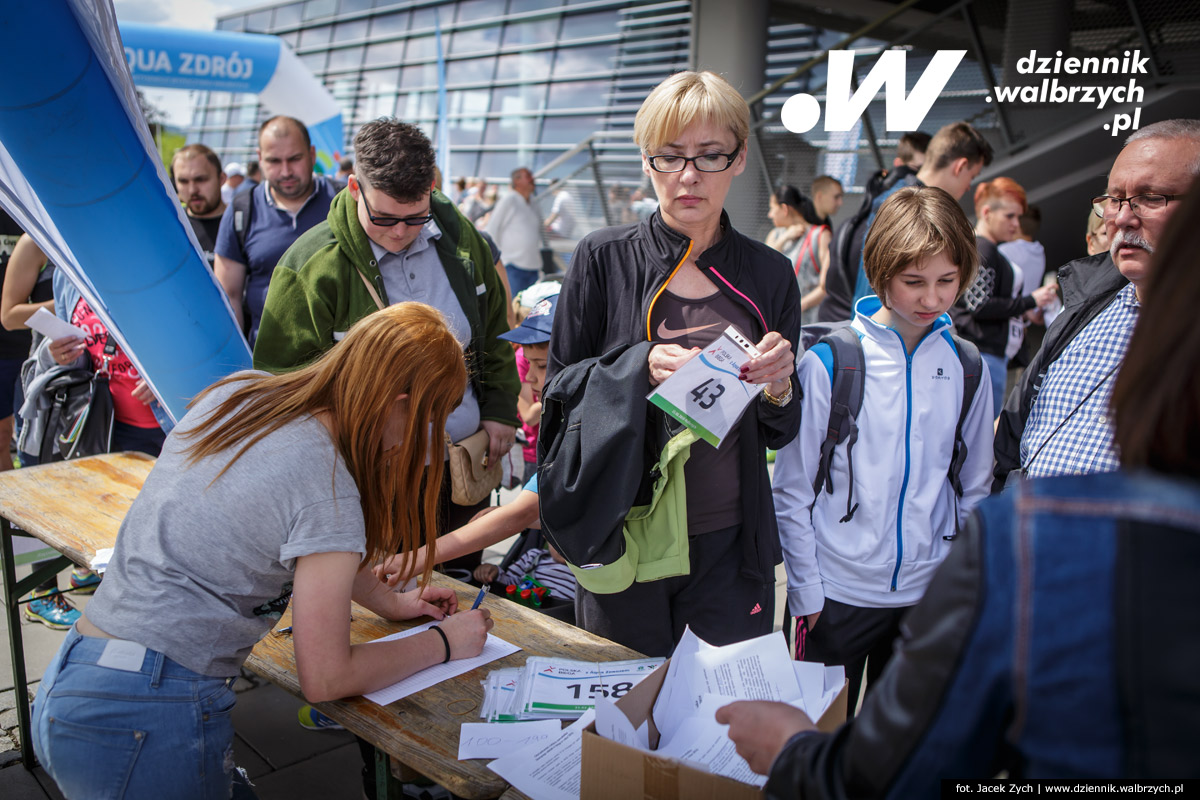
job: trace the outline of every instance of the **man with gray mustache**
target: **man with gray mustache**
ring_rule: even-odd
[[[1038,477],[1109,472],[1120,467],[1108,408],[1110,393],[1138,316],[1139,294],[1152,278],[1150,271],[1153,251],[1178,203],[1200,172],[1200,120],[1176,119],[1148,125],[1129,137],[1110,171],[1106,193],[1092,199],[1093,211],[1103,220],[1111,242],[1110,252],[1073,261],[1058,270],[1058,281],[1063,290],[1064,310],[1047,332],[1045,339],[999,417],[995,442],[994,493],[1018,476]]]

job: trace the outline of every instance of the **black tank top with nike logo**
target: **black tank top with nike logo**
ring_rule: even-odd
[[[738,458],[740,442],[739,430],[735,425],[718,450],[702,440],[693,445],[685,470],[687,485],[688,522],[690,535],[703,534],[736,526],[741,523],[740,475]],[[751,339],[752,319],[749,313],[730,298],[719,291],[705,298],[695,299],[681,298],[667,290],[660,294],[649,319],[656,343],[702,348],[710,344],[731,324],[744,336]]]

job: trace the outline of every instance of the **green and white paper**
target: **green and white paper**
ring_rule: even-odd
[[[760,353],[733,326],[729,326],[717,339],[686,363],[648,395],[648,400],[689,428],[700,438],[717,448],[751,402],[760,394],[760,387],[740,380],[741,366]]]

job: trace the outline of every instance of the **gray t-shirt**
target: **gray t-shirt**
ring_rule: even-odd
[[[248,449],[214,484],[213,479],[241,446],[236,446],[189,466],[180,448],[190,443],[179,436],[210,412],[231,393],[231,387],[221,387],[191,410],[166,440],[162,453],[120,528],[114,554],[97,593],[87,608],[87,616],[101,629],[115,637],[131,640],[164,654],[196,673],[219,677],[235,676],[252,648],[276,622],[290,599],[295,558],[320,552],[365,552],[365,529],[358,490],[325,427],[312,416],[288,424]]]

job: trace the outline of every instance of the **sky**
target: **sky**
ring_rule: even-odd
[[[118,22],[133,22],[171,27],[215,31],[217,16],[242,9],[263,5],[270,0],[113,0]],[[149,100],[166,114],[168,124],[181,127],[190,124],[194,93],[182,90],[146,89],[144,93]]]

